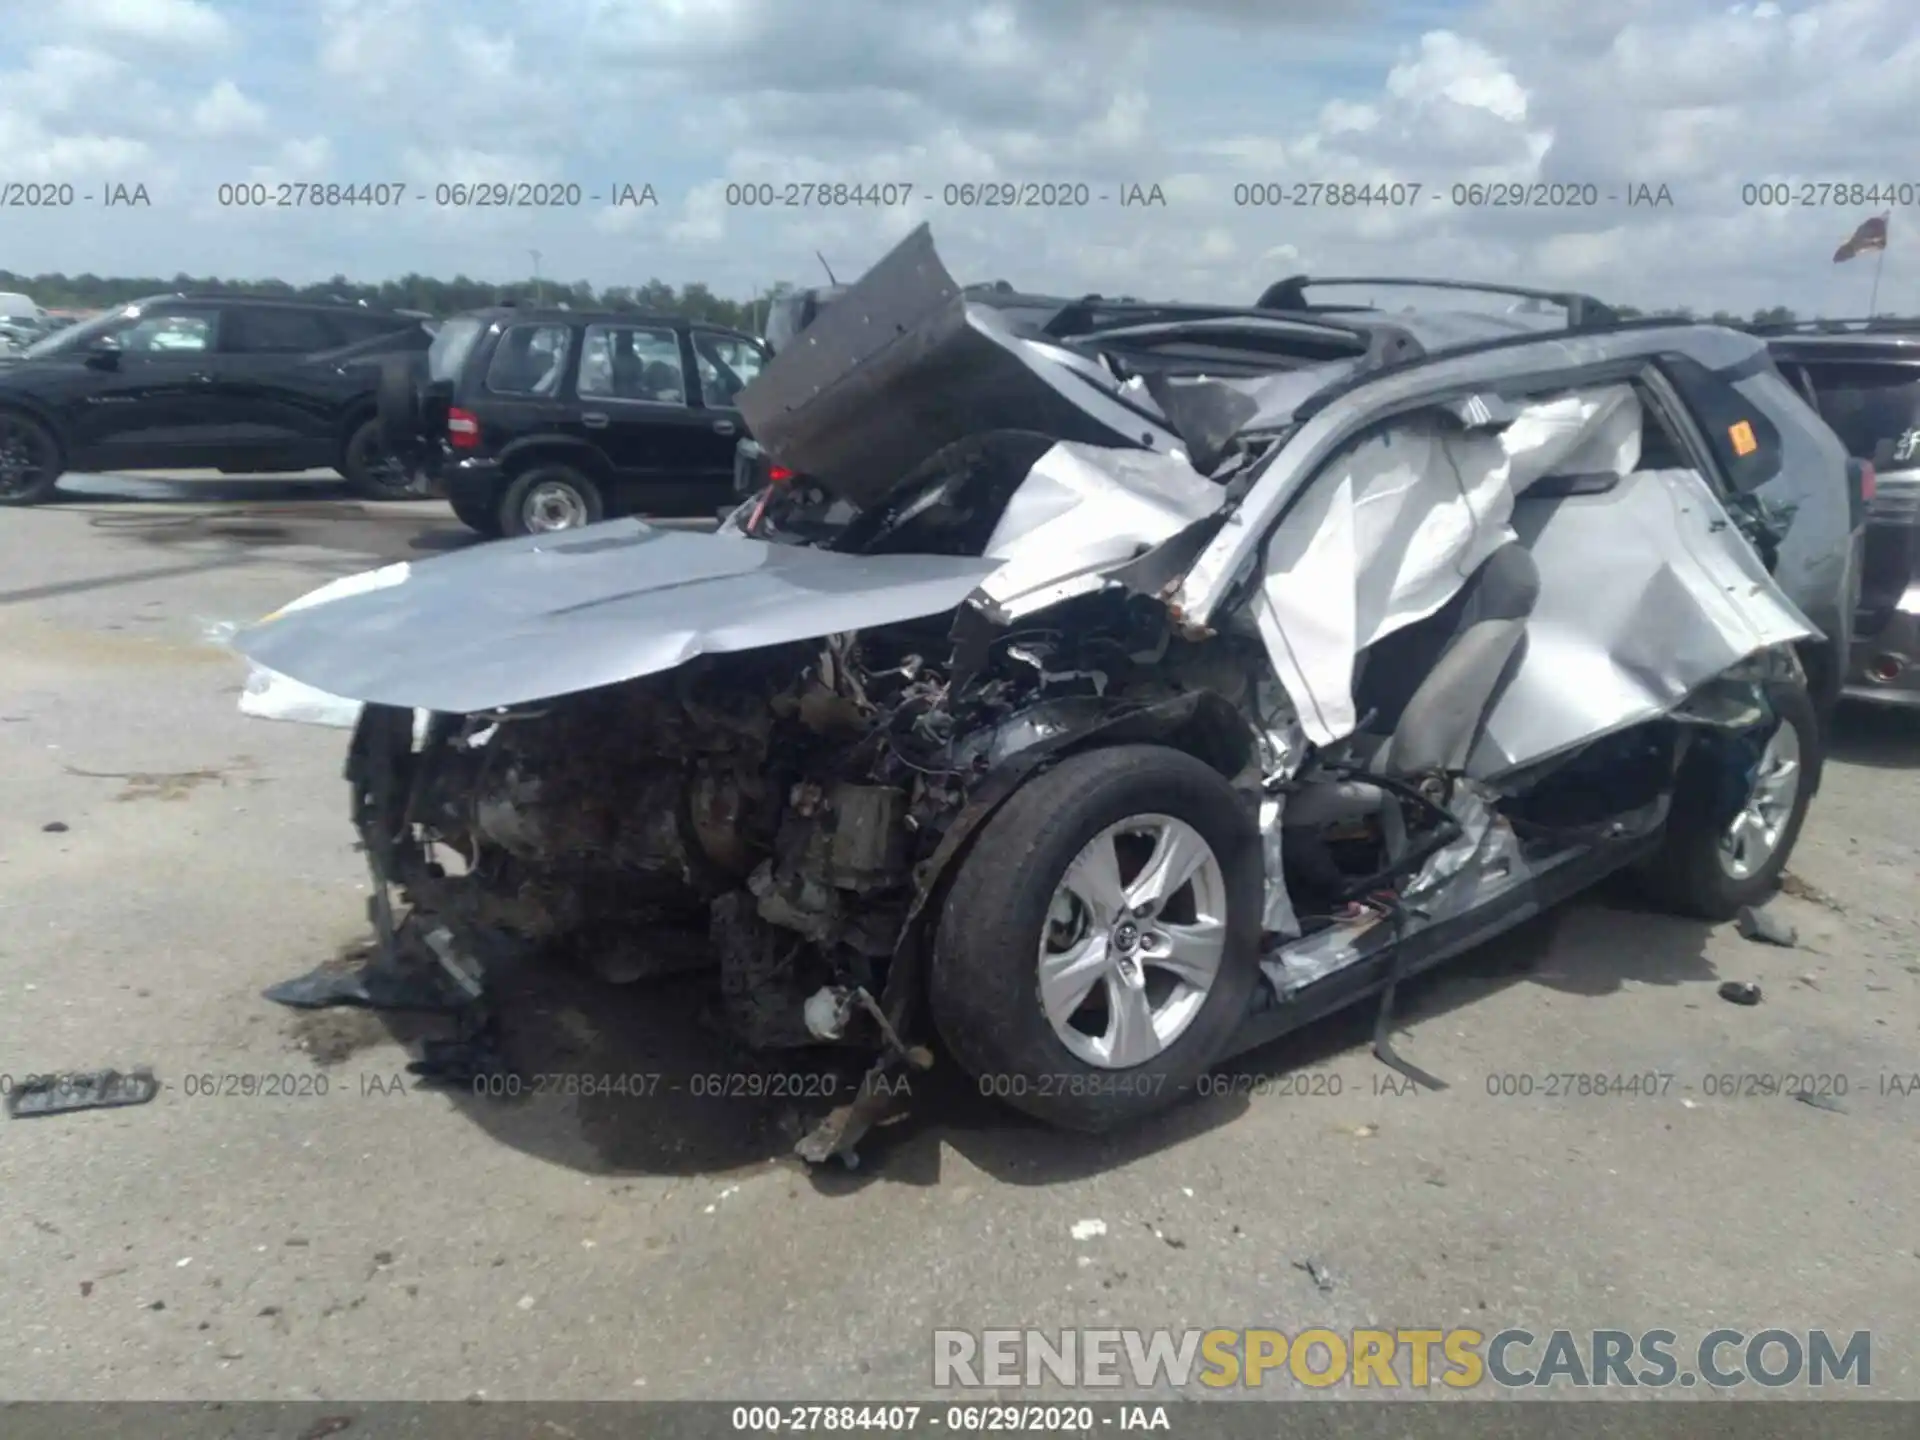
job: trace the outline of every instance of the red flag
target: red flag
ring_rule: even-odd
[[[1833,256],[1834,263],[1844,262],[1869,251],[1884,251],[1888,244],[1889,213],[1873,217],[1861,223],[1851,237],[1836,250]]]

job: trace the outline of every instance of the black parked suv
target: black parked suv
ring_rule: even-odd
[[[622,514],[714,517],[731,495],[735,445],[744,428],[733,400],[768,357],[761,342],[741,332],[680,317],[502,306],[460,314],[444,322],[423,360],[412,368],[391,364],[380,402],[383,442],[442,489],[463,523],[490,537],[564,530]]]
[[[250,296],[175,294],[139,300],[46,336],[18,354],[0,358],[0,504],[29,505],[51,497],[62,472],[208,468],[239,474],[334,468],[370,499],[408,494],[408,475],[385,456],[374,421],[384,356],[425,351],[432,337],[422,315],[341,302],[302,302]]]
[[[1844,694],[1853,699],[1920,707],[1920,319],[1849,320],[1825,320],[1761,327],[1779,368],[1812,402],[1868,476],[1867,521],[1858,613]]]

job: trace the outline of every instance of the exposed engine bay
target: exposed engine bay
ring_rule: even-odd
[[[370,708],[355,745],[363,831],[412,905],[466,937],[479,932],[562,953],[628,952],[635,979],[711,967],[731,1030],[751,1049],[882,1039],[857,996],[881,997],[914,912],[988,776],[1006,778],[1008,761],[1099,736],[1174,740],[1235,774],[1253,759],[1253,739],[1235,707],[1252,692],[1261,663],[1256,643],[1230,636],[1196,644],[1173,635],[1163,606],[1097,596],[982,645],[977,663],[957,671],[944,624],[906,624],[820,642],[697,660],[673,671],[563,699],[546,708],[462,719],[438,714],[417,753],[407,712]]]

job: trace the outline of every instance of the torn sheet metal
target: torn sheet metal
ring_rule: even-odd
[[[1252,613],[1277,673],[1297,704],[1309,739],[1325,746],[1351,733],[1357,721],[1352,694],[1355,659],[1368,645],[1442,607],[1494,550],[1511,539],[1514,497],[1546,474],[1624,473],[1639,461],[1641,410],[1630,386],[1610,386],[1529,406],[1501,432],[1465,430],[1437,413],[1413,414],[1357,442],[1321,476],[1275,530]]]
[[[1460,825],[1460,835],[1433,855],[1402,891],[1403,902],[1420,911],[1427,922],[1438,922],[1463,914],[1483,903],[1494,892],[1527,875],[1528,868],[1510,822],[1491,808],[1489,796],[1470,783],[1458,787],[1446,808]]]
[[[1285,879],[1284,795],[1276,793],[1262,796],[1258,812],[1258,823],[1261,835],[1264,876],[1262,932],[1290,938],[1298,937],[1302,931]]]
[[[1671,710],[1690,693],[1754,653],[1819,633],[1774,582],[1706,483],[1691,470],[1636,471],[1607,493],[1524,500],[1515,508],[1514,526],[1538,565],[1542,590],[1528,622],[1524,658],[1493,707],[1468,772],[1486,778]]]
[[[249,659],[334,695],[405,708],[467,714],[574,693],[671,669],[698,655],[741,651],[939,614],[956,608],[998,564],[988,559],[923,556],[858,556],[730,536],[661,530],[628,519],[551,535],[496,542],[414,565],[394,584],[273,616],[237,636],[236,647]]]
[[[755,439],[772,458],[818,482],[833,495],[865,508],[880,502],[921,463],[963,438],[992,431],[1027,430],[1072,441],[1170,451],[1180,444],[1142,392],[1130,402],[1121,398],[1119,382],[1090,360],[1016,333],[1000,311],[970,303],[938,257],[927,226],[918,227],[766,365],[735,402]]]
[[[1302,933],[1286,882],[1284,856],[1286,795],[1280,787],[1296,775],[1310,750],[1304,732],[1287,696],[1270,673],[1256,675],[1253,696],[1258,711],[1254,731],[1262,791],[1258,814],[1264,868],[1263,932],[1292,938]]]
[[[1181,456],[1062,442],[1041,456],[1012,496],[984,552],[1002,565],[981,587],[981,595],[1007,615],[1020,614],[1066,597],[1090,579],[1097,587],[1103,572],[1130,561],[1218,511],[1225,501],[1223,488],[1196,472]]]

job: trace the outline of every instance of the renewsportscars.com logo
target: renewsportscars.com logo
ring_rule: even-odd
[[[1713,1329],[1689,1347],[1673,1331],[1557,1330],[1541,1335],[1517,1327],[1495,1332],[1436,1328],[1337,1330],[1313,1327],[1289,1334],[1275,1329],[1143,1330],[1122,1329],[934,1331],[933,1385],[942,1389],[1091,1388],[1260,1388],[1267,1385],[1368,1389],[1505,1387],[1692,1387],[1871,1385],[1871,1333],[1863,1332]]]

